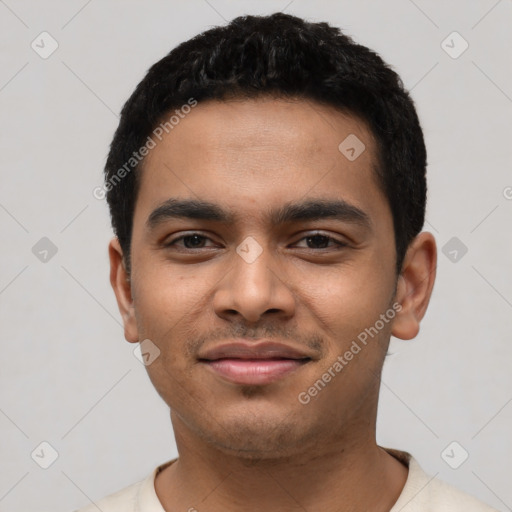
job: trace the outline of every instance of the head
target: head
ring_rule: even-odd
[[[221,449],[257,459],[292,453],[292,446],[314,444],[320,432],[326,436],[345,428],[348,435],[375,421],[380,374],[391,334],[407,340],[416,336],[430,297],[435,275],[435,243],[430,233],[420,233],[424,222],[426,195],[426,150],[415,108],[398,75],[375,53],[325,23],[310,23],[281,13],[266,17],[239,17],[225,27],[211,29],[177,47],[152,67],[125,104],[105,168],[107,197],[116,238],[110,244],[111,278],[125,326],[125,337],[130,343],[149,339],[157,357],[146,368],[157,390],[171,408],[176,436],[189,432]],[[256,343],[264,339],[289,345],[303,354],[304,363],[283,377],[264,384],[231,382],[212,370],[203,358],[213,348],[236,338]]]

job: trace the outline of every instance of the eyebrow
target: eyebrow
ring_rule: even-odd
[[[290,202],[278,208],[269,211],[268,217],[272,225],[278,225],[300,221],[310,221],[324,219],[333,219],[358,225],[371,231],[372,223],[368,214],[354,205],[344,200],[312,199],[296,203]],[[218,205],[207,201],[190,199],[180,199],[170,198],[153,210],[146,222],[147,229],[152,230],[164,222],[171,219],[187,219],[208,220],[223,223],[234,223],[237,216],[231,211],[225,210]]]

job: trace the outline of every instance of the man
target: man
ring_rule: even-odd
[[[376,445],[376,419],[381,372],[391,334],[406,341],[417,336],[435,281],[436,247],[433,235],[423,231],[426,196],[426,150],[415,107],[397,75],[374,53],[325,23],[311,23],[279,13],[266,17],[243,16],[181,44],[151,68],[124,107],[106,165],[105,189],[116,236],[109,245],[111,279],[129,343],[140,342],[150,379],[170,410],[179,457],[156,468],[147,478],[83,510],[108,512],[205,511],[487,511],[492,509],[468,495],[426,475],[411,454]]]

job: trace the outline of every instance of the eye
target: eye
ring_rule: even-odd
[[[191,233],[179,236],[164,243],[165,247],[175,247],[179,249],[191,250],[198,249],[205,249],[215,247],[215,245],[212,240],[208,237],[199,233]],[[300,239],[295,246],[308,249],[328,249],[332,248],[336,249],[340,249],[349,245],[328,235],[320,233],[314,233]],[[303,241],[305,241],[306,245],[298,246]],[[212,245],[205,245],[208,241],[212,242]]]
[[[315,234],[309,235],[301,239],[300,241],[305,240],[307,245],[306,249],[307,248],[312,249],[324,249],[329,248],[329,243],[331,242],[335,245],[331,245],[330,247],[338,248],[342,248],[347,246],[347,244],[327,235],[319,233]]]
[[[167,242],[165,244],[166,247],[170,247],[175,246],[186,249],[196,249],[205,248],[205,242],[210,239],[207,237],[198,233],[190,233],[192,234],[183,235]],[[178,245],[177,242],[183,242],[183,245]]]

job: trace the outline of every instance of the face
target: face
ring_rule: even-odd
[[[374,176],[375,142],[364,123],[326,106],[303,100],[263,99],[200,103],[146,156],[134,216],[131,252],[132,268],[129,286],[122,271],[119,245],[111,244],[112,280],[125,323],[127,341],[151,340],[151,353],[159,355],[146,367],[154,386],[171,409],[175,435],[193,435],[226,452],[264,459],[288,454],[344,431],[346,437],[365,436],[376,415],[379,377],[391,332],[404,313],[398,313],[395,301],[404,297],[407,286],[396,288],[394,231],[390,208]],[[364,142],[365,149],[355,160],[350,150],[342,152],[338,146],[349,136]],[[219,347],[237,341],[237,347],[215,352]],[[262,349],[256,358],[251,350]],[[265,341],[283,345],[265,346]]]

